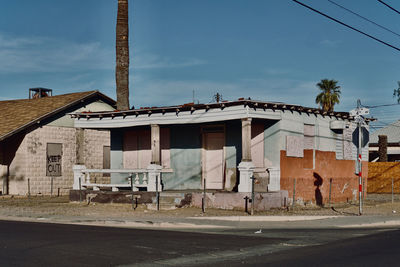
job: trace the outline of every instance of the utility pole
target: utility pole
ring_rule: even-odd
[[[363,142],[368,140],[363,140],[363,127],[361,126],[365,125],[365,121],[363,115],[365,115],[369,114],[369,109],[361,107],[361,102],[358,98],[357,103],[357,108],[351,111],[350,110],[350,115],[354,117],[355,121],[357,124],[357,128],[353,134],[353,142],[357,147],[357,163],[356,172],[358,176],[359,180],[359,215],[362,215],[363,210],[362,209],[363,206],[362,199],[363,186],[362,181],[362,152]],[[355,138],[357,140],[354,140],[354,136]]]

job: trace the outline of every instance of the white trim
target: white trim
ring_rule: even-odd
[[[176,113],[167,112],[163,114],[161,113],[145,114],[122,116],[98,118],[75,118],[75,127],[80,128],[119,128],[137,126],[141,126],[153,124],[165,125],[174,124],[204,123],[240,119],[249,117],[254,118],[280,120],[282,111],[278,110],[267,109],[265,110],[261,108],[255,110],[243,105],[238,106],[224,107],[224,109],[216,108],[207,110],[183,111]]]

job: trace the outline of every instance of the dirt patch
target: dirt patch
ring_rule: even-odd
[[[179,208],[172,210],[164,210],[156,211],[147,209],[147,205],[140,205],[134,210],[131,204],[109,204],[69,202],[68,196],[54,197],[18,197],[2,196],[0,199],[0,216],[28,217],[32,217],[36,218],[48,216],[86,217],[116,219],[142,219],[147,217],[158,218],[180,218],[202,216],[244,216],[249,215],[243,211],[231,210],[206,209],[206,213],[202,213],[201,209],[192,207]],[[333,209],[327,206],[322,207],[311,205],[290,207],[279,209],[273,209],[266,211],[256,212],[255,215],[291,215],[295,216],[300,215],[358,215],[358,203],[343,203],[333,205]],[[394,200],[392,205],[392,198],[390,194],[370,194],[364,202],[363,211],[363,215],[395,215],[400,214],[400,194],[394,195]]]

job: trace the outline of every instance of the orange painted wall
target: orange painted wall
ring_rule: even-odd
[[[288,190],[290,199],[293,195],[294,180],[296,177],[296,201],[301,200],[307,202],[327,204],[329,201],[329,192],[330,178],[332,181],[331,202],[343,202],[353,200],[356,196],[358,199],[358,176],[354,175],[355,169],[355,163],[351,160],[336,160],[335,152],[315,151],[315,169],[304,167],[312,167],[309,157],[297,158],[299,157],[286,157],[286,151],[281,151],[280,155],[281,173],[281,190]],[[368,177],[368,163],[363,161],[363,176]],[[305,151],[304,155],[309,155],[313,150]],[[367,178],[364,181],[366,189],[367,183]]]

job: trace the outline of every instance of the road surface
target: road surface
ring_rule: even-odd
[[[190,266],[236,266],[243,265],[266,266],[321,266],[370,266],[374,265],[397,266],[400,261],[400,247],[397,242],[400,238],[400,231],[395,229],[227,229],[222,229],[187,231],[149,230],[61,224],[6,221],[0,221],[0,266]]]

